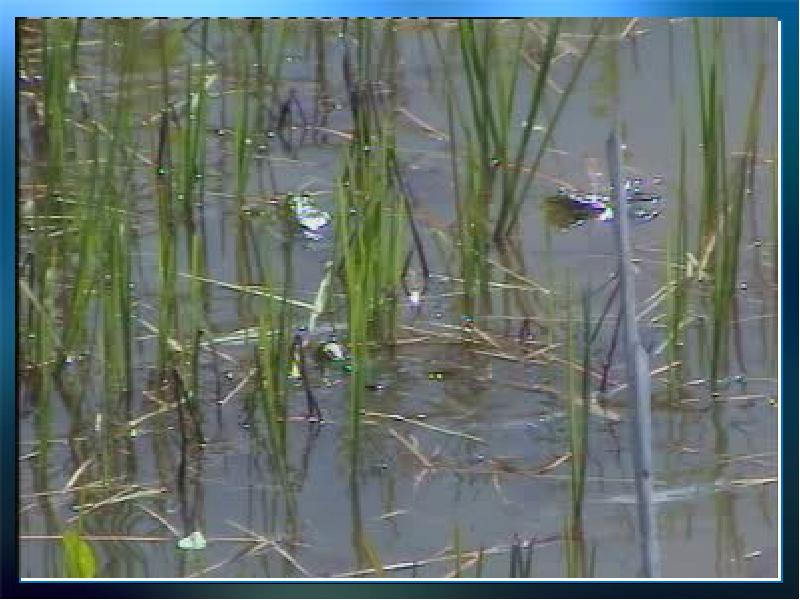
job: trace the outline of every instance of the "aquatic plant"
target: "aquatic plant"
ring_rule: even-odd
[[[695,18],[693,25],[699,86],[703,187],[699,225],[699,252],[701,269],[708,265],[713,275],[713,290],[711,296],[713,322],[710,367],[710,386],[715,389],[726,360],[731,313],[736,297],[736,284],[745,204],[752,191],[748,188],[749,174],[753,170],[758,148],[761,104],[766,76],[765,48],[766,30],[762,28],[759,59],[755,72],[743,146],[744,151],[732,172],[729,168],[725,119],[727,98],[724,76],[724,48],[725,32],[722,20],[715,20],[710,24],[711,50],[705,49],[700,22]]]

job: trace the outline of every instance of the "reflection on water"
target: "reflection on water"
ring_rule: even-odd
[[[688,175],[682,179],[678,130],[692,130],[697,88],[691,20],[609,19],[549,141],[519,216],[519,235],[494,245],[487,225],[497,207],[482,200],[530,171],[534,153],[493,159],[473,175],[465,146],[471,88],[459,68],[463,59],[480,72],[480,56],[463,56],[456,22],[227,21],[50,24],[25,20],[20,29],[20,296],[19,451],[21,576],[63,576],[63,532],[73,527],[90,546],[98,577],[514,576],[629,577],[639,574],[625,371],[617,343],[616,245],[602,152],[610,123],[602,110],[610,84],[620,85],[625,126],[627,218],[632,219],[639,317],[653,371],[653,446],[663,574],[670,577],[775,576],[777,568],[777,316],[770,150],[776,129],[774,113],[763,111],[761,151],[749,176],[726,374],[713,390],[706,384],[714,339],[713,262],[694,252],[696,222],[680,244],[681,211],[694,205],[703,177],[691,138]],[[521,59],[505,135],[540,142],[591,30],[589,22],[565,19],[551,48],[547,20],[505,23]],[[726,124],[734,154],[745,129],[753,58],[735,47],[761,43],[762,21],[725,22],[730,51]],[[525,121],[541,63],[551,50],[557,58],[542,81],[546,103],[530,129]],[[585,356],[577,292],[580,288],[591,304],[591,344]],[[364,257],[364,282],[383,281],[385,288],[350,287],[342,273],[362,273],[352,256]],[[693,285],[684,313],[673,286],[675,266]],[[774,106],[775,53],[771,48],[764,106]],[[354,322],[382,334],[352,348]],[[178,542],[198,532],[206,542],[190,549]],[[585,472],[575,439],[586,428]],[[681,340],[671,339],[672,315],[680,315]],[[381,231],[371,248],[355,232]],[[362,322],[352,299],[369,298]],[[362,190],[385,190],[381,205]],[[363,167],[385,159],[386,171]]]

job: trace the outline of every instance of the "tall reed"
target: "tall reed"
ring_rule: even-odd
[[[736,283],[745,204],[753,190],[748,190],[749,175],[753,170],[758,148],[761,104],[766,76],[765,31],[763,28],[758,63],[755,69],[752,94],[743,144],[744,152],[732,170],[729,166],[725,121],[727,96],[723,69],[724,63],[725,24],[720,18],[707,25],[711,49],[705,44],[701,24],[696,18],[693,23],[696,52],[696,63],[699,85],[703,186],[699,227],[701,266],[707,264],[713,269],[713,288],[711,296],[713,324],[710,369],[710,381],[713,390],[726,364],[731,313],[736,291]]]

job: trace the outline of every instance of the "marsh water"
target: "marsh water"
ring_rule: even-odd
[[[581,376],[581,295],[587,288],[592,324],[603,314],[618,263],[614,221],[551,214],[543,207],[563,187],[590,192],[608,185],[606,143],[615,114],[621,121],[626,174],[661,197],[644,218],[630,217],[640,329],[653,373],[654,508],[664,577],[776,577],[778,534],[778,330],[773,178],[777,126],[776,23],[726,19],[722,24],[727,159],[743,151],[757,62],[764,55],[767,65],[757,150],[746,196],[728,343],[715,385],[709,385],[713,317],[707,299],[711,285],[695,272],[681,342],[670,357],[668,283],[679,215],[681,131],[686,133],[685,188],[693,257],[702,180],[695,29],[718,25],[679,19],[608,20],[571,92],[564,89],[589,37],[589,20],[563,22],[531,148],[541,141],[562,93],[570,93],[522,206],[516,236],[484,248],[489,282],[479,303],[464,303],[464,270],[453,223],[458,219],[453,170],[470,164],[452,137],[445,95],[468,102],[456,21],[263,21],[139,21],[127,31],[117,22],[20,22],[18,271],[20,280],[18,406],[20,576],[64,577],[70,551],[63,532],[77,531],[92,565],[88,574],[100,577],[509,577],[515,557],[531,550],[529,577],[637,577],[641,564],[631,442],[632,412],[621,349],[605,374],[603,368],[614,339],[614,309],[591,344],[586,469],[575,497],[573,407]],[[337,254],[337,194],[345,156],[354,137],[352,79],[370,71],[370,92],[393,118],[396,151],[427,266],[408,231],[403,236],[403,285],[395,288],[394,333],[371,341],[355,377],[349,361],[318,366],[310,355],[333,334],[348,352],[347,287],[333,276],[329,303],[315,312],[318,290]],[[307,389],[287,372],[281,458],[254,382],[263,292],[293,300],[289,329],[305,328],[308,385],[323,414],[322,423],[306,419]],[[497,22],[498,43],[524,39],[510,130],[523,132],[547,21]],[[202,423],[202,439],[187,443],[187,417],[162,366],[165,338],[174,373],[198,373],[190,400]],[[202,86],[205,105],[196,186],[180,183],[184,138]],[[286,228],[278,207],[285,196],[305,198],[331,220]],[[63,136],[48,130],[46,90],[60,76],[66,91]],[[175,314],[164,320],[164,243],[175,245]],[[162,158],[171,151],[173,218],[164,234]],[[105,271],[121,255],[129,312],[105,292],[120,274]],[[112,357],[127,325],[132,339],[121,370]],[[205,538],[199,549],[178,547],[194,531]],[[58,43],[71,69],[52,67]],[[184,189],[191,189],[190,221],[183,220]],[[109,223],[125,228],[125,237],[106,236]],[[74,289],[89,289],[77,314]],[[251,98],[243,121],[243,81]],[[429,271],[421,291],[408,285]],[[354,435],[352,398],[361,411]],[[202,255],[202,273],[186,246]],[[194,342],[196,365],[186,361]],[[365,59],[378,67],[359,71]]]

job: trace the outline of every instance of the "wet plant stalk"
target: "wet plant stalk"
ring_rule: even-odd
[[[624,349],[630,401],[633,406],[634,421],[632,429],[634,470],[637,498],[639,533],[643,575],[656,578],[660,573],[660,559],[657,538],[657,523],[653,498],[652,430],[651,419],[651,385],[647,354],[640,341],[636,319],[636,301],[631,258],[631,246],[625,202],[623,198],[622,154],[615,123],[607,142],[607,154],[612,187],[612,199],[615,211],[620,217],[614,220],[618,247],[618,273],[620,283]]]

